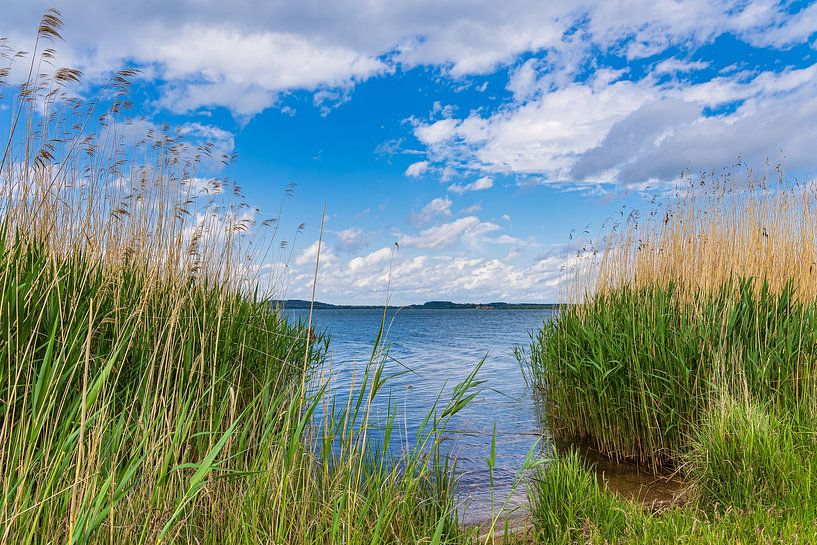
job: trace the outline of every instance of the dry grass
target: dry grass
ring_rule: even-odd
[[[687,182],[664,200],[654,199],[647,214],[632,213],[610,228],[598,248],[581,257],[567,290],[568,298],[578,304],[567,307],[532,340],[527,369],[530,378],[545,394],[549,424],[556,435],[570,440],[582,435],[611,458],[634,460],[658,470],[673,468],[691,483],[690,504],[653,514],[600,488],[572,454],[556,460],[533,477],[531,503],[538,536],[547,543],[752,543],[813,542],[817,533],[814,523],[816,479],[814,449],[817,408],[817,266],[817,192],[814,185],[787,181],[778,168],[775,179],[726,176]]]
[[[742,398],[759,399],[780,411],[809,412],[814,409],[817,299],[817,188],[787,181],[779,170],[776,178],[755,180],[750,173],[739,183],[733,175],[689,181],[664,200],[654,199],[647,214],[632,213],[605,233],[601,250],[582,259],[572,283],[568,284],[569,298],[579,303],[563,310],[557,320],[547,325],[531,345],[530,368],[532,381],[548,392],[551,423],[558,434],[588,436],[604,451],[617,458],[632,458],[655,466],[678,463],[690,438],[711,402],[725,392],[734,392]]]
[[[10,69],[0,72],[0,79],[23,78],[2,88],[11,107],[1,133],[3,154],[0,163],[0,453],[0,542],[19,544],[58,543],[432,543],[468,541],[457,526],[453,503],[453,471],[439,451],[447,419],[462,407],[478,384],[472,375],[448,405],[432,413],[415,449],[397,456],[386,449],[393,421],[387,422],[379,451],[369,435],[369,407],[385,381],[377,350],[346,407],[336,407],[304,384],[308,368],[321,360],[325,344],[320,338],[310,345],[308,327],[289,323],[270,306],[268,296],[280,287],[292,246],[279,241],[277,216],[261,222],[236,183],[206,172],[231,157],[214,157],[215,145],[185,139],[183,132],[160,126],[133,137],[142,122],[127,119],[128,90],[135,71],[122,70],[89,101],[73,94],[82,74],[50,65],[62,25],[58,11],[46,12],[30,54],[1,50]],[[321,423],[311,419],[320,402],[330,407]]]
[[[817,185],[787,181],[778,166],[774,180],[766,176],[756,181],[748,171],[745,178],[729,174],[720,177],[704,176],[695,181],[688,177],[682,181],[671,198],[653,201],[650,210],[644,216],[634,213],[620,226],[611,230],[605,240],[605,246],[596,263],[593,294],[625,286],[636,288],[674,283],[692,292],[702,290],[711,294],[726,285],[747,278],[756,278],[758,287],[767,281],[772,292],[777,293],[789,284],[801,300],[815,300],[817,294]],[[582,291],[590,286],[580,285]]]

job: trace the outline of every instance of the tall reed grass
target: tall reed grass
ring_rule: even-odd
[[[389,447],[394,418],[388,420],[376,443],[371,436],[370,406],[384,383],[381,351],[376,349],[347,405],[334,406],[310,371],[323,360],[327,344],[320,338],[311,344],[307,324],[292,324],[268,304],[270,290],[278,287],[288,250],[278,237],[277,217],[261,222],[235,182],[208,173],[218,161],[213,144],[185,140],[183,132],[164,127],[150,129],[141,139],[129,139],[137,123],[125,116],[133,70],[123,70],[88,99],[75,93],[82,75],[76,70],[51,66],[62,25],[58,11],[45,13],[30,53],[7,51],[1,76],[7,109],[0,166],[0,325],[0,543],[457,543],[471,538],[458,527],[453,497],[453,468],[439,447],[446,424],[479,386],[473,374],[458,388],[449,404],[433,408],[412,450],[396,454]],[[321,403],[331,407],[317,423],[312,418]],[[269,260],[282,258],[269,274]]]
[[[606,244],[597,256],[584,261],[582,271],[571,288],[575,304],[566,307],[532,339],[526,367],[530,380],[546,393],[551,424],[556,435],[589,437],[601,451],[617,458],[634,459],[657,468],[679,464],[705,412],[725,391],[761,401],[779,413],[812,414],[815,406],[817,339],[817,304],[814,261],[817,245],[813,223],[817,197],[813,187],[787,182],[782,176],[776,180],[736,182],[734,177],[724,177],[710,187],[695,183],[663,201],[655,201],[649,213],[612,227],[603,239]]]
[[[584,300],[588,295],[617,289],[624,286],[634,288],[664,286],[673,283],[682,287],[693,297],[701,291],[713,293],[742,279],[757,279],[756,290],[767,284],[772,294],[791,288],[797,298],[807,302],[817,298],[817,236],[814,227],[817,217],[817,185],[786,178],[780,165],[767,169],[760,178],[750,169],[742,171],[737,164],[720,176],[702,174],[697,179],[686,173],[677,183],[670,195],[651,197],[648,210],[633,210],[624,218],[610,223],[597,245],[597,255],[582,282],[571,285],[565,297],[575,301]]]

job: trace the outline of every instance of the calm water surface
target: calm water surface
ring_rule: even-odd
[[[491,496],[486,458],[489,454],[494,422],[497,427],[497,452],[494,476],[497,507],[507,497],[519,468],[532,445],[541,438],[542,430],[533,391],[526,386],[513,352],[514,344],[529,344],[529,332],[537,329],[552,316],[549,310],[403,310],[388,313],[386,341],[390,356],[401,363],[389,360],[386,365],[387,375],[412,370],[389,380],[375,407],[383,416],[390,398],[398,412],[397,417],[403,443],[414,439],[418,427],[441,392],[443,405],[450,397],[450,391],[471,372],[484,356],[485,362],[478,377],[486,381],[481,392],[452,422],[453,451],[456,455],[461,476],[459,492],[464,522],[479,522],[489,517],[491,512]],[[382,310],[315,310],[313,317],[316,330],[328,332],[331,338],[330,354],[335,392],[341,392],[347,388],[355,369],[360,372],[368,360],[382,317]],[[513,496],[512,507],[521,507],[524,503],[524,491],[520,490]],[[306,321],[309,311],[291,310],[289,316]]]

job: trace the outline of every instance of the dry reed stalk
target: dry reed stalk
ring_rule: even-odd
[[[574,302],[583,300],[589,294],[613,290],[623,286],[634,288],[678,284],[689,297],[700,291],[710,294],[743,278],[755,278],[758,289],[765,281],[775,294],[791,282],[798,299],[806,301],[817,297],[817,185],[785,181],[781,173],[773,184],[765,180],[753,181],[750,174],[749,183],[739,184],[729,175],[710,183],[704,180],[676,191],[674,196],[653,204],[653,208],[644,216],[634,213],[624,222],[610,228],[604,237],[604,246],[592,255],[587,251],[574,270],[573,276],[567,284],[566,299]]]

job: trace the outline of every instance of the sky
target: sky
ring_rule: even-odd
[[[574,233],[595,232],[624,206],[639,206],[647,195],[671,187],[683,172],[717,172],[738,163],[757,172],[780,162],[788,175],[806,178],[817,175],[817,4],[810,2],[750,2],[634,0],[607,1],[475,0],[396,1],[134,0],[124,3],[101,0],[4,0],[0,33],[18,48],[30,47],[38,20],[47,7],[58,7],[66,24],[57,62],[82,69],[88,90],[124,66],[142,71],[134,92],[134,114],[213,140],[218,150],[238,154],[235,163],[209,174],[239,180],[249,201],[265,214],[277,213],[286,185],[296,183],[295,198],[286,199],[281,225],[294,245],[284,298],[310,298],[323,205],[327,210],[317,289],[318,301],[353,304],[413,303],[430,300],[556,302],[564,269],[578,250]]]

